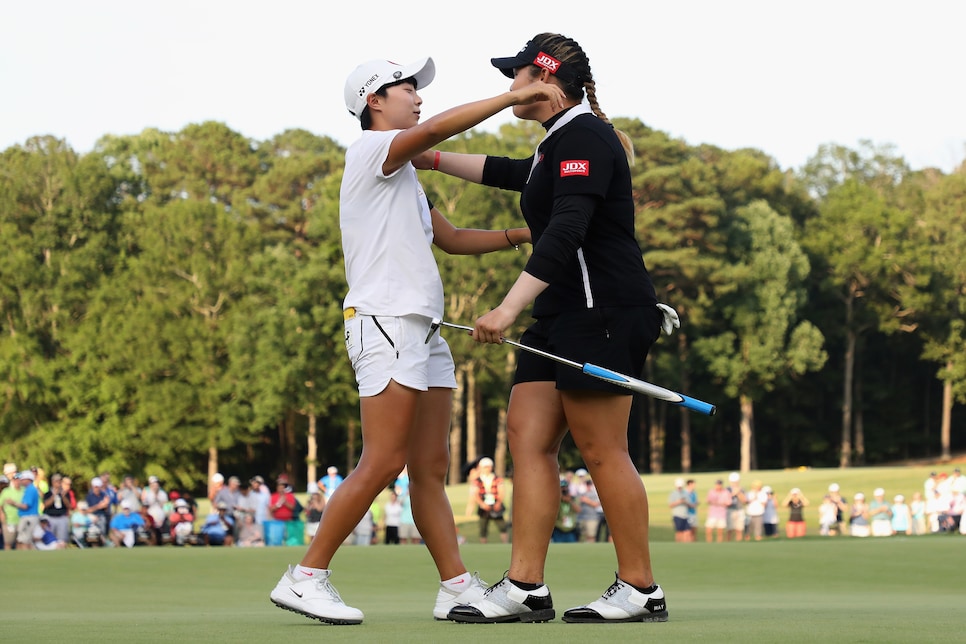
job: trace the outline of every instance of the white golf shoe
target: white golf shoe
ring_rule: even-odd
[[[440,584],[433,613],[435,620],[446,620],[450,610],[458,605],[471,604],[482,600],[487,586],[479,577],[477,573],[473,573],[465,588],[460,591],[451,590]]]
[[[329,624],[342,625],[350,625],[361,624],[364,616],[361,610],[346,605],[335,588],[329,581],[331,571],[316,572],[314,577],[297,580],[293,575],[294,567],[290,565],[270,594],[271,601],[279,607]]]
[[[643,593],[617,577],[615,581],[600,598],[586,605],[566,610],[563,616],[563,621],[571,623],[613,623],[636,622],[668,622],[668,614],[665,594],[660,586],[655,585],[649,593]]]

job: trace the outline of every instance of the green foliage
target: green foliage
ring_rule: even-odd
[[[308,417],[318,420],[319,460],[342,463],[347,458],[346,429],[358,416],[355,378],[344,354],[341,310],[345,289],[337,203],[345,151],[331,139],[302,130],[288,130],[266,141],[251,141],[221,123],[203,122],[172,133],[149,128],[134,136],[104,136],[90,154],[79,155],[54,137],[38,137],[0,153],[0,432],[5,460],[39,462],[84,478],[104,469],[165,477],[169,485],[193,488],[203,483],[208,450],[240,474],[298,469]],[[836,448],[844,338],[853,331],[875,354],[857,361],[858,381],[866,387],[857,407],[881,433],[869,441],[879,459],[933,451],[928,409],[939,406],[940,381],[949,382],[958,401],[966,403],[964,221],[966,174],[911,173],[888,147],[822,148],[799,177],[783,171],[763,152],[690,145],[635,120],[616,119],[636,147],[633,182],[639,240],[661,299],[679,310],[684,328],[652,350],[654,379],[719,404],[719,417],[693,422],[696,468],[731,467],[737,410],[730,397],[750,396],[763,423],[780,428],[760,435],[762,462],[823,461]],[[446,291],[448,319],[468,324],[498,303],[526,263],[529,248],[474,257],[437,256]],[[458,227],[499,229],[522,225],[517,196],[426,172],[420,175],[433,203]],[[456,362],[475,376],[483,444],[493,445],[498,411],[505,407],[509,385],[508,353],[447,331]],[[525,158],[545,134],[539,123],[503,125],[498,133],[469,132],[447,141],[441,149]],[[656,420],[670,430],[655,458],[672,461],[678,445],[681,416],[641,405],[642,426]],[[528,320],[523,315],[507,335],[518,338]],[[901,330],[911,341],[888,339]]]

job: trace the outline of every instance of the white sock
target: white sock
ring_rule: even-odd
[[[310,578],[317,577],[322,573],[327,572],[327,569],[311,568],[298,564],[292,574],[299,581]]]
[[[471,576],[469,572],[465,572],[462,574],[449,580],[445,580],[441,582],[444,588],[452,591],[461,592],[469,587],[469,583],[471,579]]]

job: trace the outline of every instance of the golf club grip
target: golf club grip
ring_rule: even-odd
[[[586,374],[627,388],[639,393],[645,394],[670,403],[679,405],[687,409],[711,416],[717,411],[714,405],[689,397],[638,379],[632,378],[618,373],[586,362],[582,367],[582,372]]]

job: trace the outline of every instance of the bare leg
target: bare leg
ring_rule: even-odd
[[[532,382],[516,384],[511,392],[507,419],[509,444],[515,464],[513,486],[512,517],[515,531],[511,551],[511,561],[508,576],[514,580],[531,583],[543,583],[545,564],[550,540],[559,507],[559,469],[557,459],[560,443],[565,433],[563,410],[559,394],[553,382]]]
[[[450,420],[452,390],[444,388],[432,388],[421,395],[417,410],[415,428],[409,441],[408,460],[410,479],[410,492],[415,523],[439,571],[441,580],[447,580],[467,572],[460,556],[456,528],[451,505],[445,491],[445,481],[448,471],[449,460],[448,439]]]
[[[648,587],[654,583],[649,550],[649,508],[646,490],[628,452],[627,427],[632,398],[627,396],[593,392],[564,392],[560,393],[571,433],[597,488],[613,539],[618,563],[618,575],[624,581],[639,587]]]
[[[326,505],[318,530],[301,562],[302,566],[326,569],[338,549],[360,521],[380,492],[393,482],[405,464],[409,438],[412,433],[420,392],[391,381],[387,388],[375,396],[360,398],[363,450],[358,465],[336,490]]]

